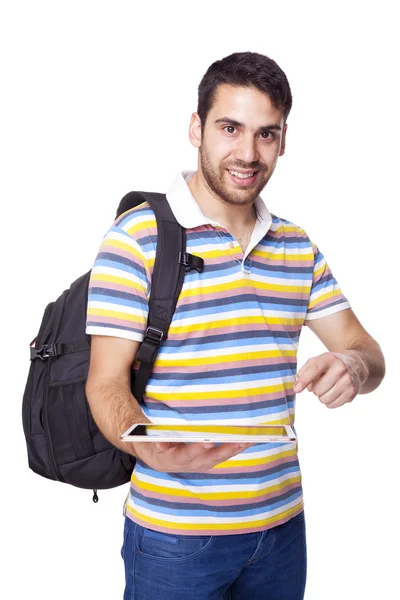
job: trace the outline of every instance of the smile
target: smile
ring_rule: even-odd
[[[241,179],[246,179],[251,177],[255,175],[256,172],[255,171],[250,173],[242,173],[235,171],[229,170],[230,173],[236,177],[240,178]]]
[[[229,175],[232,182],[236,185],[242,187],[247,187],[253,185],[257,178],[259,171],[246,172],[244,173],[239,171],[227,169]]]

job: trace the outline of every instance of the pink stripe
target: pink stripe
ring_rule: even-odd
[[[145,401],[150,403],[159,402],[166,405],[171,408],[181,408],[185,406],[193,408],[202,407],[217,407],[222,409],[227,406],[242,405],[247,403],[250,410],[253,403],[266,402],[279,398],[284,394],[287,402],[295,397],[287,389],[280,392],[250,395],[234,398],[212,398],[205,400],[175,400],[171,397],[161,401],[157,400],[145,395]],[[282,406],[276,408],[277,412],[281,412]],[[269,414],[269,420],[272,420]],[[241,393],[239,389],[237,393]],[[257,387],[253,390],[256,391]]]
[[[144,323],[140,323],[135,321],[130,321],[122,319],[118,319],[104,316],[89,315],[88,320],[92,325],[97,323],[102,325],[106,324],[111,326],[116,325],[130,330],[134,329],[144,333],[146,327]],[[116,329],[116,334],[118,337],[118,332]]]

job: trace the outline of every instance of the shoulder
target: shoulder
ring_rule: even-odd
[[[113,227],[126,234],[137,241],[144,237],[158,233],[157,232],[157,226],[155,214],[148,203],[145,202],[128,210],[120,215],[114,222]]]
[[[271,226],[269,232],[272,237],[279,238],[289,243],[303,242],[309,244],[311,247],[312,243],[304,228],[284,218],[271,214],[272,220]]]

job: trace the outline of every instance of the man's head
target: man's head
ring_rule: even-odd
[[[236,205],[251,204],[264,187],[273,173],[278,157],[284,153],[285,145],[286,121],[292,105],[292,98],[289,84],[284,73],[276,63],[268,57],[256,53],[246,52],[233,54],[212,64],[207,71],[199,85],[198,94],[198,111],[192,115],[190,130],[190,139],[192,144],[199,148],[199,170],[211,192],[227,204]]]

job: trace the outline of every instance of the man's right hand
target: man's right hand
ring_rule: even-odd
[[[172,473],[175,472],[189,472],[196,473],[207,472],[215,466],[242,452],[253,445],[252,443],[243,444],[233,443],[223,443],[217,446],[211,443],[199,443],[195,442],[185,443],[181,442],[177,443],[167,442],[132,442],[134,455],[141,461],[151,468],[160,472]]]

